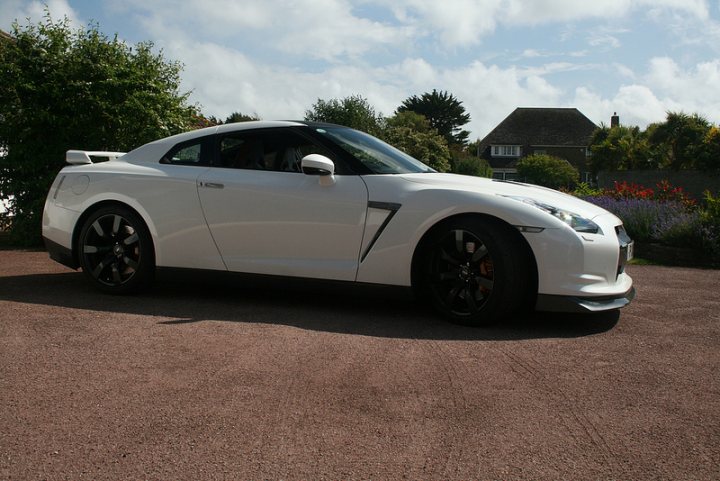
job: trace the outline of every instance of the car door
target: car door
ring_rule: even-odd
[[[191,139],[174,145],[154,163],[144,166],[152,168],[139,170],[136,174],[123,181],[123,192],[138,202],[152,219],[156,245],[155,253],[157,266],[218,270],[226,270],[225,266],[210,233],[198,198],[197,187],[197,180],[201,174],[209,169],[213,148],[213,135]]]
[[[367,187],[358,175],[334,175],[334,182],[323,181],[321,176],[304,174],[300,170],[300,158],[311,153],[331,154],[309,138],[288,128],[275,128],[262,130],[228,132],[217,136],[215,165],[198,178],[198,189],[202,207],[212,235],[229,271],[339,280],[355,280],[357,272],[368,198]]]

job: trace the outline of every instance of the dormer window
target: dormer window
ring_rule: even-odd
[[[520,146],[516,145],[492,145],[492,157],[520,157]]]

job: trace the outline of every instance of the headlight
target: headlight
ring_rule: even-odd
[[[591,220],[574,213],[546,204],[542,203],[530,198],[511,196],[504,196],[512,199],[520,201],[538,208],[548,213],[565,223],[577,232],[584,233],[603,234],[601,228]]]

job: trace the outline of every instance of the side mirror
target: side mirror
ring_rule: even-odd
[[[325,185],[329,185],[334,184],[334,162],[325,156],[320,154],[310,154],[302,158],[301,165],[302,172],[307,175],[320,176],[320,184]]]

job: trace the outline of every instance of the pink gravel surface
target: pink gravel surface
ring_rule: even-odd
[[[54,263],[42,252],[0,251],[0,478],[5,480],[158,479],[525,479],[532,480],[665,479],[720,480],[720,271],[630,265],[638,292],[637,300],[620,312],[598,315],[535,314],[494,328],[474,329],[448,324],[410,300],[385,291],[290,289],[282,285],[214,284],[192,278],[160,282],[149,294],[115,298],[92,291],[81,274]]]

